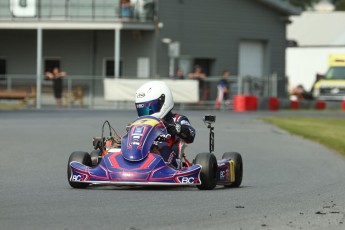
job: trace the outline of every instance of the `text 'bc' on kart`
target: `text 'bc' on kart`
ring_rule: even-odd
[[[107,120],[103,125],[102,134],[103,137],[104,126],[107,122],[110,129],[110,137],[106,138],[94,138],[94,144],[95,150],[90,153],[77,151],[72,153],[69,158],[67,171],[69,184],[74,188],[85,188],[91,185],[145,186],[195,186],[201,190],[211,190],[217,185],[222,185],[226,187],[239,187],[242,181],[243,169],[242,157],[239,153],[233,152],[224,153],[221,160],[217,160],[213,153],[214,147],[214,127],[211,126],[215,121],[215,116],[208,115],[204,117],[204,121],[210,131],[210,152],[199,153],[191,164],[186,158],[182,148],[179,154],[179,165],[175,167],[168,165],[160,155],[150,151],[152,146],[158,141],[165,141],[170,137],[163,122],[156,118],[151,116],[145,116],[137,118],[131,125],[127,126],[127,134],[122,137],[120,141],[111,135],[112,128]]]

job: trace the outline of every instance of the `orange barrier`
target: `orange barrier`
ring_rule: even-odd
[[[341,105],[341,109],[344,110],[345,110],[345,101],[342,101]]]
[[[250,94],[247,98],[248,103],[247,101],[248,107],[247,105],[247,110],[252,111],[256,111],[258,108],[258,100],[257,96],[251,95]]]
[[[257,110],[258,104],[258,100],[257,96],[251,95],[235,95],[234,98],[234,111],[238,112],[251,111]]]
[[[234,98],[234,111],[241,112],[246,111],[246,96],[244,95],[235,95]]]
[[[268,107],[270,111],[278,111],[279,109],[279,99],[276,97],[269,97],[268,102]]]
[[[322,100],[317,100],[315,106],[316,109],[319,110],[324,110],[326,107],[326,102]]]

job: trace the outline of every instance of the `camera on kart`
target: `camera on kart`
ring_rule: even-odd
[[[209,149],[211,153],[214,151],[214,127],[211,125],[214,124],[216,120],[216,116],[212,115],[205,115],[203,119],[203,120],[205,124],[209,130],[210,131],[209,136]]]
[[[205,123],[210,124],[215,123],[216,119],[216,116],[212,115],[205,115],[203,120],[204,120]]]

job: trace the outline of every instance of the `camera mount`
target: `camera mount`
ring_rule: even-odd
[[[216,120],[216,116],[212,115],[205,115],[203,119],[204,122],[206,126],[209,130],[210,131],[209,136],[209,149],[210,153],[213,153],[214,151],[214,127],[212,126],[215,122]]]

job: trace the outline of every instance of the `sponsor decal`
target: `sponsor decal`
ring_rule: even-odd
[[[145,97],[145,93],[141,92],[139,94],[138,92],[137,98],[141,98]]]
[[[223,180],[225,179],[226,172],[224,171],[220,171],[220,179]]]
[[[133,141],[140,141],[141,136],[137,135],[133,135],[133,139],[132,137]]]
[[[180,133],[181,131],[181,125],[177,124],[175,126],[177,133]]]
[[[140,144],[140,142],[136,142],[135,141],[131,142],[131,145],[135,145],[139,146]]]
[[[72,175],[71,181],[82,181],[82,176],[80,175]]]
[[[183,177],[181,178],[180,179],[181,183],[184,184],[193,184],[198,182],[194,181],[197,179],[193,177]]]
[[[135,127],[134,128],[133,133],[130,137],[130,145],[135,145],[140,146],[141,144],[141,142],[142,136],[145,130],[145,127],[143,126],[137,126]]]
[[[145,103],[139,103],[141,104],[136,104],[136,106],[139,110],[140,109],[145,107]]]
[[[136,127],[135,126],[134,134],[138,134],[139,135],[143,133],[144,129],[144,127],[140,126]]]
[[[190,125],[190,123],[188,121],[184,120],[183,119],[180,123],[182,124],[180,125]]]
[[[176,154],[173,150],[170,154],[167,162],[169,163],[167,164],[171,164],[173,160],[176,155]]]

